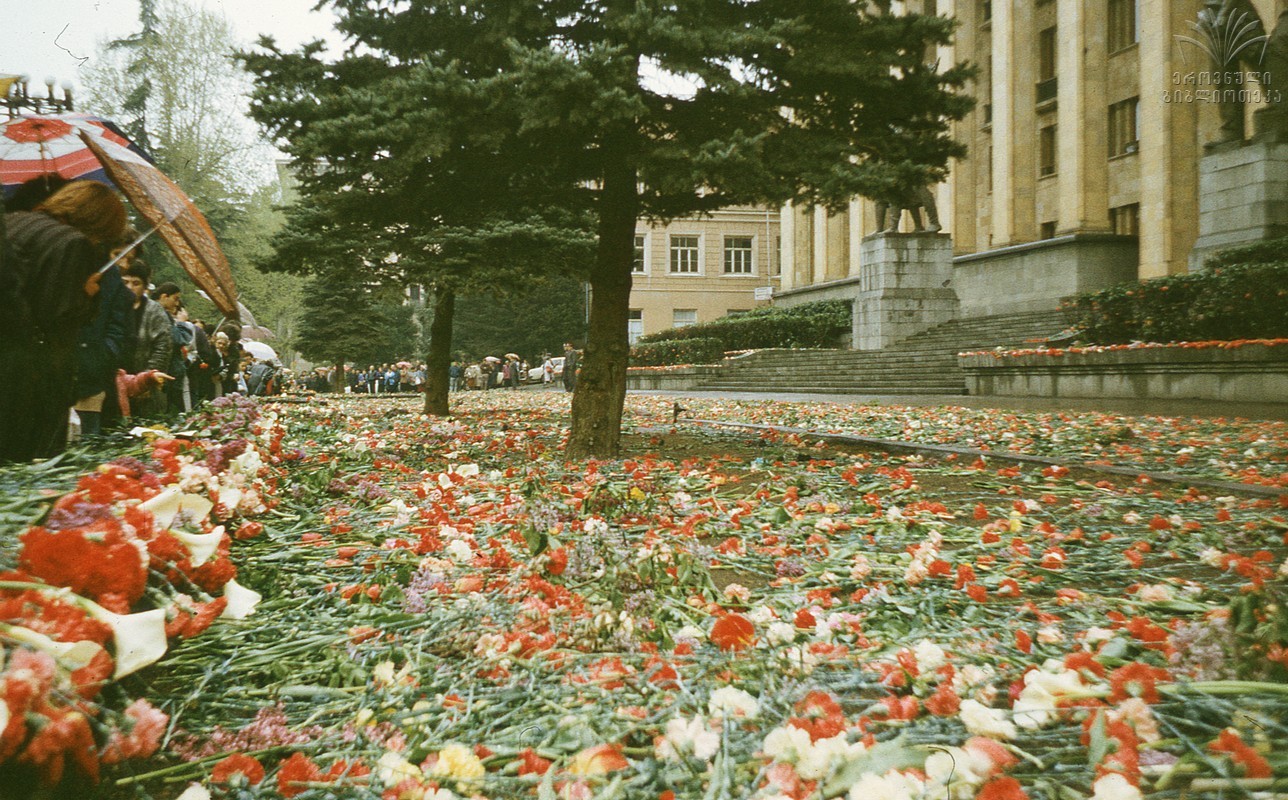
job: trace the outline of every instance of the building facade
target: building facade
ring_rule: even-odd
[[[708,216],[678,220],[665,225],[652,225],[641,219],[635,230],[635,258],[630,306],[630,337],[633,345],[643,335],[711,320],[764,305],[779,285],[780,216],[778,210],[750,207],[735,207],[716,211]]]
[[[1238,86],[1213,84],[1212,43],[1196,26],[1208,15],[1224,13],[1221,21],[1245,32],[1244,59],[1256,56],[1288,7],[1286,0],[908,0],[903,7],[957,18],[956,44],[936,54],[942,63],[971,62],[980,70],[970,89],[978,103],[974,111],[954,127],[954,136],[968,146],[969,156],[953,164],[948,181],[934,189],[944,232],[952,236],[953,280],[964,316],[1056,308],[1061,297],[1118,283],[1187,272],[1200,230],[1201,198],[1210,188],[1200,163],[1226,135],[1220,101],[1222,90],[1237,89],[1247,97],[1245,139],[1252,140],[1259,85],[1255,65],[1238,65]],[[860,275],[860,241],[877,230],[872,203],[857,199],[844,214],[830,215],[818,208],[783,209],[783,302],[799,303],[825,296],[844,296]]]

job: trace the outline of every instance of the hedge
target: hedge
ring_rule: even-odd
[[[678,340],[637,344],[631,349],[630,362],[632,366],[657,366],[683,364],[709,364],[719,362],[723,357],[725,350],[720,340],[713,338],[688,338]]]
[[[1137,341],[1160,342],[1280,338],[1288,337],[1288,239],[1278,239],[1221,252],[1206,262],[1204,271],[1118,286],[1106,290],[1077,296],[1066,303],[1066,309],[1080,331],[1078,338],[1087,343],[1107,345]]]
[[[837,346],[839,338],[847,334],[851,326],[850,302],[846,301],[824,301],[788,308],[765,307],[699,324],[650,334],[640,341],[645,344],[691,339],[717,339],[723,351],[775,348],[831,348]]]

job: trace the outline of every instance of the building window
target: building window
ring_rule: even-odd
[[[1040,238],[1044,240],[1052,239],[1056,237],[1057,222],[1053,221],[1050,221],[1041,223],[1040,228]]]
[[[1057,28],[1053,26],[1040,31],[1038,38],[1038,64],[1037,103],[1042,103],[1055,100],[1058,92],[1057,75],[1057,63],[1058,47]]]
[[[1139,0],[1109,0],[1108,11],[1108,51],[1112,53],[1130,46],[1138,41],[1138,30],[1137,25]]]
[[[642,310],[638,309],[630,309],[628,312],[628,339],[631,346],[635,345],[643,335],[644,330],[643,327]]]
[[[724,274],[752,274],[753,237],[727,236],[724,239]]]
[[[979,11],[981,22],[986,23],[991,21],[992,13],[992,4],[991,0],[979,0]]]
[[[1126,236],[1139,236],[1139,204],[1130,204],[1110,209],[1109,214],[1111,227],[1114,234]]]
[[[638,274],[642,274],[645,272],[646,256],[646,236],[637,234],[634,238],[634,255],[633,259],[632,272]]]
[[[776,236],[776,251],[771,269],[772,270],[771,274],[775,276],[781,275],[782,253],[782,236]]]
[[[699,270],[699,236],[670,236],[670,272],[678,274],[697,274]]]
[[[1050,125],[1040,129],[1039,136],[1039,175],[1044,176],[1050,176],[1056,174],[1057,168],[1057,125]]]
[[[1138,147],[1139,103],[1139,98],[1132,98],[1109,106],[1109,156],[1123,155],[1136,152]]]
[[[693,325],[697,323],[697,313],[696,309],[673,309],[673,328],[681,328]]]

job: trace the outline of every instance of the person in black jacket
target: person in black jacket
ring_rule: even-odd
[[[73,181],[32,210],[6,216],[6,250],[0,282],[0,420],[0,460],[22,461],[53,456],[65,448],[70,409],[75,400],[76,344],[80,329],[94,318],[101,277],[97,271],[106,260],[107,247],[123,239],[127,225],[124,205],[107,186],[89,181]]]

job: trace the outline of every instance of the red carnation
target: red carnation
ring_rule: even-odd
[[[214,766],[210,779],[212,783],[232,783],[239,775],[248,785],[257,785],[262,781],[265,775],[265,770],[261,763],[255,758],[241,753],[236,753],[223,759]]]
[[[737,614],[727,614],[715,622],[710,634],[710,640],[722,650],[741,650],[753,644],[755,633],[754,625],[747,619]]]
[[[297,752],[281,764],[278,774],[278,791],[284,797],[289,798],[306,791],[309,787],[304,784],[321,781],[323,776],[319,767],[302,753]]]

